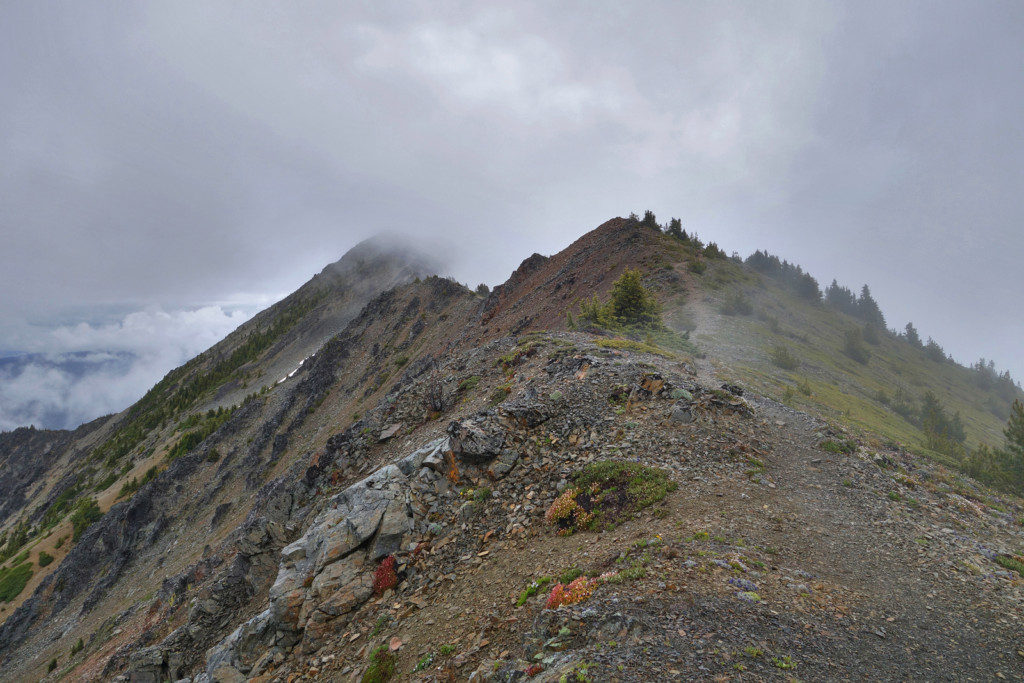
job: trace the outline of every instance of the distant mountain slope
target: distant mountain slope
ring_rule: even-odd
[[[232,406],[240,405],[247,397],[273,387],[355,318],[369,301],[387,289],[433,272],[438,266],[431,258],[376,238],[359,244],[285,299],[254,317],[207,351],[167,375],[138,402],[121,413],[99,419],[72,432],[21,429],[0,434],[0,571],[10,567],[28,547],[34,555],[44,550],[58,559],[44,569],[36,561],[31,579],[10,606],[0,603],[0,621],[53,571],[72,545],[66,541],[75,533],[71,520],[77,506],[95,498],[102,513],[164,467],[169,459],[185,452],[199,439],[223,423]]]
[[[680,310],[693,330],[693,337],[709,355],[721,362],[726,372],[791,405],[821,412],[824,416],[857,425],[880,436],[893,439],[954,465],[963,456],[929,447],[921,418],[923,400],[931,393],[951,419],[960,414],[966,438],[961,448],[972,448],[980,443],[999,444],[1012,401],[1024,395],[1018,386],[988,383],[985,375],[915,345],[885,329],[870,330],[863,319],[840,312],[825,304],[801,296],[785,283],[729,259],[703,259],[708,269],[699,275],[691,273],[692,288]],[[847,346],[850,334],[858,339],[855,346],[863,355],[855,360]]]

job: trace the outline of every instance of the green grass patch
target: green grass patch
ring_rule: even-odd
[[[467,392],[476,389],[481,379],[477,374],[464,379],[458,384],[458,392]]]
[[[558,581],[563,584],[568,584],[577,578],[583,575],[582,570],[575,566],[573,566],[561,573],[558,577]]]
[[[819,447],[828,452],[839,454],[851,455],[856,453],[858,446],[856,442],[851,440],[832,440],[831,439],[820,442]]]
[[[17,598],[33,575],[31,563],[22,563],[12,567],[0,570],[0,602],[10,602]]]
[[[511,384],[503,384],[495,388],[490,395],[488,400],[491,406],[499,405],[507,399],[511,393]]]
[[[552,582],[554,578],[547,576],[543,576],[530,583],[520,594],[516,602],[516,606],[522,606],[532,597],[541,591],[544,587]]]
[[[1007,555],[998,555],[995,560],[998,564],[1006,569],[1017,572],[1019,575],[1024,576],[1024,560],[1017,556]]]
[[[773,665],[782,670],[792,670],[796,668],[796,664],[788,654],[780,657],[772,657],[771,662]]]
[[[396,670],[396,664],[394,655],[390,652],[386,644],[382,644],[373,650],[370,655],[370,665],[361,678],[361,683],[385,683],[394,677]]]
[[[666,358],[674,358],[675,354],[650,343],[620,338],[602,338],[594,341],[599,347],[608,349],[625,350],[640,353],[648,353]]]

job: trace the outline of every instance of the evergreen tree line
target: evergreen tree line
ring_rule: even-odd
[[[822,292],[816,279],[796,264],[792,264],[764,250],[756,250],[744,262],[754,270],[780,282],[803,299],[814,303],[823,302],[836,310],[864,321],[865,327],[857,334],[849,334],[843,351],[859,362],[866,363],[869,354],[858,345],[859,340],[850,338],[856,336],[872,344],[880,343],[876,340],[883,332],[906,342],[936,362],[957,362],[931,337],[924,343],[912,322],[908,322],[902,332],[888,329],[885,317],[866,283],[858,295],[835,280]],[[983,358],[967,368],[972,371],[976,384],[984,390],[994,392],[1007,404],[1017,398],[1021,388],[1008,371],[997,373],[994,363]],[[648,227],[659,230],[704,252],[709,257],[725,257],[725,253],[713,242],[705,247],[695,233],[688,234],[679,218],[672,218],[665,226],[658,223],[654,212],[646,210],[642,219],[634,213],[630,215],[630,219]]]
[[[1002,448],[992,448],[985,445],[980,446],[969,454],[964,464],[965,471],[976,479],[997,488],[1024,496],[1024,405],[1019,399],[1014,401],[1004,434],[1005,440]]]
[[[886,322],[879,306],[872,296],[868,284],[863,285],[859,297],[854,295],[850,289],[841,285],[834,279],[824,293],[824,299],[827,304],[839,311],[860,319],[882,330],[886,329]]]
[[[774,278],[778,280],[803,299],[816,303],[820,301],[822,296],[817,280],[808,273],[804,272],[800,266],[793,264],[767,252],[757,250],[746,259],[746,264],[758,272]]]
[[[981,358],[978,362],[971,366],[976,384],[983,390],[994,392],[1007,401],[1014,400],[1020,388],[1010,375],[1009,371],[997,372],[993,361]]]
[[[726,258],[726,253],[712,241],[705,246],[696,233],[688,233],[682,226],[681,218],[671,218],[667,224],[659,224],[655,215],[651,210],[646,210],[642,219],[635,213],[630,213],[629,220],[664,233],[694,248],[708,258]],[[733,257],[739,259],[738,255]]]

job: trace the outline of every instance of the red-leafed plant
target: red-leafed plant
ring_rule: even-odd
[[[394,556],[387,556],[381,562],[374,574],[373,586],[375,595],[381,595],[386,591],[397,586],[398,578],[395,569],[396,562]]]
[[[585,576],[581,576],[567,584],[557,583],[552,589],[544,609],[555,609],[562,605],[569,605],[581,602],[590,597],[598,583],[597,579],[591,579]]]

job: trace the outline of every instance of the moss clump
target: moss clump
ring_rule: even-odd
[[[489,396],[489,403],[493,406],[498,405],[506,400],[511,393],[511,386],[508,384],[503,384],[495,388]]]
[[[615,461],[599,461],[588,465],[574,477],[574,486],[567,489],[555,501],[546,513],[546,520],[557,528],[559,535],[569,535],[580,529],[595,530],[606,528],[613,528],[631,514],[663,500],[669,492],[677,489],[677,484],[670,480],[666,471],[634,463]]]
[[[851,455],[857,451],[857,443],[851,440],[825,440],[819,444],[820,448],[828,452],[839,454],[844,454]]]
[[[477,375],[473,375],[461,381],[458,386],[458,392],[464,392],[471,391],[477,387],[481,379],[481,377]]]

